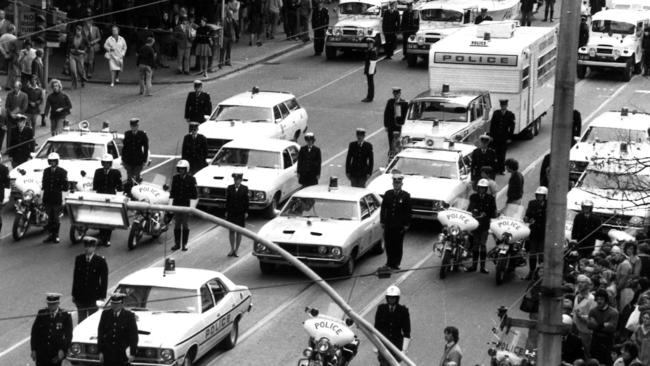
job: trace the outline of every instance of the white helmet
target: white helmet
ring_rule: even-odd
[[[588,207],[593,207],[593,202],[589,200],[584,200],[581,204],[581,206]]]
[[[487,179],[480,179],[477,184],[477,187],[483,187],[487,188],[489,185],[489,183]]]
[[[57,162],[60,158],[58,153],[54,152],[53,152],[49,154],[47,159],[48,161],[51,160],[57,160]]]
[[[108,162],[112,163],[113,161],[114,160],[112,155],[107,153],[103,155],[101,161],[102,163],[107,162]]]
[[[176,166],[177,170],[178,169],[184,168],[189,170],[190,165],[188,161],[183,159],[181,160],[179,160]]]
[[[541,186],[537,188],[535,192],[536,195],[546,195],[548,194],[548,190],[547,187],[543,186]]]
[[[385,297],[386,296],[395,296],[399,297],[401,294],[401,293],[400,289],[396,286],[395,285],[391,285],[391,286],[387,288]]]

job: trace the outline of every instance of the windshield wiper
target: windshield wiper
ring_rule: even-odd
[[[143,308],[133,307],[135,308],[130,308],[131,311],[148,311],[148,309],[147,308]]]
[[[268,119],[254,119],[252,120],[247,121],[249,122],[267,122],[270,120]]]
[[[336,218],[331,218],[335,220],[340,220],[351,221],[352,219],[348,217],[334,217]]]
[[[234,121],[243,121],[240,119],[231,118],[229,119],[222,119],[217,121],[223,121],[227,122]]]
[[[166,311],[164,312],[171,313],[189,313],[189,311],[185,310],[168,310],[170,311]]]

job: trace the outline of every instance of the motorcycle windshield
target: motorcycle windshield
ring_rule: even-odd
[[[501,216],[503,216],[511,218],[518,220],[523,221],[524,216],[525,212],[524,206],[520,204],[516,204],[510,203],[505,206],[501,213]]]

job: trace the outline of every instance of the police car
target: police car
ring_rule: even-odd
[[[247,287],[235,284],[221,273],[204,269],[176,268],[174,272],[164,271],[159,267],[140,270],[119,281],[116,291],[127,295],[124,301],[125,307],[136,314],[139,337],[138,347],[133,366],[171,365],[191,365],[220,343],[227,349],[233,348],[237,343],[239,332],[239,322],[252,306],[251,294]],[[74,330],[68,360],[75,365],[99,365],[99,352],[97,346],[97,330],[102,311],[98,311],[79,324]]]
[[[248,138],[255,137],[276,138],[296,141],[307,129],[308,115],[305,109],[300,106],[295,96],[287,92],[275,91],[265,91],[255,87],[251,91],[238,94],[219,103],[212,114],[207,120],[199,126],[199,133],[207,137],[208,151],[209,157],[212,158],[224,144],[234,139],[242,137]]]
[[[466,209],[471,191],[470,166],[470,156],[475,146],[434,139],[427,140],[405,147],[389,164],[387,168],[383,169],[383,173],[371,181],[367,188],[379,195],[383,195],[387,190],[392,189],[392,173],[397,170],[404,175],[403,189],[411,195],[412,217],[424,219],[437,219],[437,213],[450,207]]]
[[[198,206],[225,208],[226,188],[233,183],[232,173],[243,173],[243,184],[249,188],[249,207],[254,210],[265,210],[266,217],[273,217],[280,206],[280,202],[284,202],[291,194],[300,188],[296,172],[298,154],[300,146],[293,142],[285,140],[256,138],[241,138],[226,143],[216,155],[209,165],[195,174],[199,193]]]
[[[383,232],[380,223],[381,198],[367,189],[343,186],[338,187],[335,179],[330,181],[330,185],[318,185],[305,188],[294,194],[285,205],[279,216],[264,225],[258,235],[274,242],[300,260],[313,267],[330,268],[337,268],[343,276],[352,275],[357,261],[368,252],[381,253]],[[262,273],[267,274],[273,272],[277,264],[287,264],[282,258],[261,243],[255,243],[253,253],[258,259]]]

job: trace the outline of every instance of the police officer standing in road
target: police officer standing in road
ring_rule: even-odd
[[[490,136],[484,134],[479,137],[479,146],[471,154],[471,179],[474,184],[481,178],[481,169],[485,166],[491,167],[494,173],[497,160],[495,151],[488,146],[491,140]],[[495,177],[489,177],[493,179]]]
[[[111,308],[103,311],[100,318],[97,335],[97,344],[99,352],[99,363],[108,366],[127,366],[134,360],[136,353],[139,339],[136,318],[134,313],[124,308],[124,303],[126,294],[120,293],[114,293],[110,299]],[[125,353],[129,347],[129,354]]]
[[[402,16],[401,27],[402,35],[403,59],[405,59],[407,55],[408,47],[408,38],[412,35],[416,34],[419,28],[419,19],[418,12],[413,9],[413,2],[409,1],[407,4],[407,9],[403,12]]]
[[[481,13],[477,16],[475,20],[475,24],[479,24],[483,22],[484,21],[491,21],[494,19],[489,15],[487,13],[487,8],[481,8]]]
[[[195,178],[189,174],[190,164],[185,160],[180,160],[177,164],[177,174],[173,176],[170,192],[170,197],[174,206],[181,206],[190,207],[190,200],[194,200],[198,198],[197,185]],[[175,224],[174,231],[175,244],[171,249],[172,251],[177,250],[182,247],[182,251],[187,251],[187,246],[189,235],[188,218],[189,214],[177,212],[174,215]]]
[[[372,173],[373,169],[373,161],[374,157],[372,144],[366,141],[365,138],[366,131],[362,128],[357,128],[356,133],[357,140],[349,144],[346,160],[346,175],[351,182],[351,187],[356,187],[365,188],[368,179]]]
[[[377,66],[377,61],[378,57],[374,38],[369,37],[365,39],[367,43],[367,48],[365,54],[364,71],[364,75],[366,75],[367,83],[367,93],[366,98],[363,99],[362,102],[367,103],[372,102],[374,98],[374,76],[376,72]]]
[[[308,132],[303,136],[307,144],[300,148],[297,166],[298,182],[304,187],[318,184],[318,181],[320,177],[322,160],[321,162],[321,152],[318,147],[314,146],[315,138],[313,132]]]
[[[582,120],[581,113],[577,110],[574,109],[573,114],[572,128],[571,147],[575,145],[581,134],[582,126]]]
[[[118,191],[122,191],[122,177],[119,170],[112,168],[113,160],[113,156],[107,153],[103,155],[101,162],[102,168],[99,168],[95,171],[93,179],[93,190],[98,193],[115,195]],[[100,229],[100,238],[105,246],[111,246],[110,242],[112,231],[112,229]]]
[[[67,171],[59,166],[59,154],[54,152],[48,155],[48,161],[49,167],[44,169],[42,181],[43,196],[42,201],[45,207],[45,211],[48,216],[48,223],[45,230],[49,232],[48,237],[42,242],[47,243],[52,242],[56,244],[60,242],[59,235],[60,221],[60,217],[63,207],[63,200],[62,193],[70,188],[67,178]]]
[[[384,126],[386,130],[388,139],[389,147],[392,146],[394,133],[396,131],[401,133],[402,126],[403,126],[408,108],[408,102],[401,98],[401,88],[397,87],[393,87],[392,90],[393,94],[393,98],[388,99],[384,112]]]
[[[202,80],[195,80],[193,83],[194,87],[194,91],[188,93],[186,101],[184,117],[187,122],[197,122],[202,123],[206,121],[205,116],[211,114],[212,110],[212,105],[210,95],[207,93],[202,91]]]
[[[393,189],[386,191],[381,205],[380,220],[384,233],[384,237],[387,259],[386,267],[396,270],[399,270],[403,252],[403,238],[410,225],[411,217],[411,209],[410,194],[402,189],[403,179],[403,175],[399,173],[394,173],[392,177],[393,185]]]
[[[503,175],[505,172],[505,167],[504,163],[507,150],[508,140],[512,138],[515,126],[515,115],[507,109],[508,105],[508,100],[500,100],[501,109],[493,113],[490,123],[490,137],[492,138],[492,142],[491,146],[494,150],[496,154],[497,162],[494,168],[496,173]]]
[[[11,146],[8,146],[8,153],[12,160],[12,165],[14,168],[23,163],[31,159],[31,153],[34,152],[35,146],[34,134],[32,128],[26,126],[27,118],[25,115],[19,114],[17,117],[17,126],[11,129],[10,135]]]
[[[230,222],[241,227],[245,227],[245,221],[248,215],[249,204],[248,187],[241,184],[243,179],[243,173],[232,173],[234,184],[228,186],[226,192],[226,219]],[[241,234],[233,230],[229,230],[229,239],[231,250],[227,256],[238,257],[237,251],[238,251],[241,241]]]
[[[133,180],[140,182],[141,178],[140,174],[149,157],[149,143],[147,134],[143,131],[139,130],[139,118],[131,118],[130,123],[130,130],[125,132],[122,151],[122,161],[123,165],[126,170],[128,185],[131,186]]]
[[[72,287],[72,299],[76,306],[78,311],[78,324],[97,310],[96,301],[106,299],[107,286],[108,280],[108,267],[105,258],[96,254],[96,248],[99,241],[93,237],[87,236],[83,238],[84,248],[84,253],[78,255],[75,259]]]
[[[538,263],[542,263],[544,252],[545,229],[546,221],[547,200],[548,188],[540,185],[535,192],[535,199],[530,201],[525,214],[524,221],[529,224],[530,234],[527,244],[528,244],[529,270],[526,280],[532,280],[534,274]]]
[[[497,217],[496,203],[495,198],[487,192],[489,183],[486,179],[480,179],[477,184],[477,192],[471,195],[469,205],[467,211],[471,212],[474,218],[478,220],[479,224],[478,228],[474,230],[473,235],[474,242],[473,245],[473,263],[471,267],[467,268],[468,272],[475,272],[480,258],[480,272],[486,274],[490,272],[485,269],[486,255],[486,243],[491,219]]]
[[[314,34],[314,46],[315,56],[320,56],[323,52],[325,41],[326,30],[329,24],[329,18],[328,9],[323,6],[323,0],[316,0],[317,7],[313,10],[312,15],[311,21],[312,27]]]
[[[407,307],[399,303],[401,292],[397,286],[393,285],[386,290],[386,303],[380,304],[375,315],[375,321],[374,325],[376,329],[390,341],[393,345],[404,353],[408,350],[411,339],[411,328],[409,311]],[[391,365],[384,359],[381,354],[378,354],[379,366],[386,366]]]
[[[595,241],[600,238],[600,234],[601,220],[592,214],[593,208],[593,201],[586,200],[581,203],[581,212],[576,215],[574,219],[571,235],[571,239],[577,241],[577,247],[576,249],[581,258],[589,258],[595,248]]]
[[[48,293],[46,296],[47,308],[40,309],[34,322],[31,331],[31,357],[37,366],[60,366],[71,344],[73,326],[71,314],[59,307],[61,294],[53,293]]]
[[[194,121],[189,123],[189,134],[184,136],[182,148],[182,156],[181,158],[188,161],[190,165],[190,174],[193,175],[207,165],[206,159],[208,158],[208,146],[206,137],[198,132],[199,123]]]
[[[386,59],[391,59],[395,49],[397,38],[397,33],[400,29],[400,15],[396,8],[398,2],[390,2],[389,9],[384,12],[382,20],[382,31],[385,37],[385,43],[384,47],[386,56]]]

